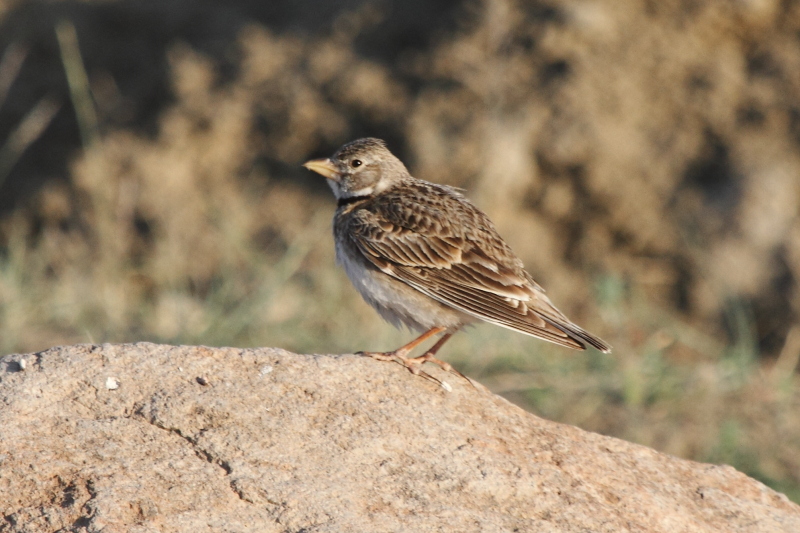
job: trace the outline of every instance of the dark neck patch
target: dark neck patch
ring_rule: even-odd
[[[367,200],[371,197],[367,195],[363,196],[355,196],[344,198],[339,199],[337,202],[337,208],[341,208],[362,202]]]

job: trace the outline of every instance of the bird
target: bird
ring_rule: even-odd
[[[372,137],[358,139],[343,145],[331,157],[309,160],[302,166],[325,177],[337,201],[333,224],[336,258],[359,293],[385,320],[397,327],[405,326],[422,334],[398,349],[386,352],[357,352],[379,360],[398,362],[414,374],[440,381],[421,369],[428,362],[464,377],[448,363],[437,358],[437,353],[453,334],[464,327],[481,321],[497,325],[569,348],[582,349],[591,346],[604,353],[610,353],[611,345],[576,325],[556,308],[498,232],[488,216],[466,198],[460,189],[413,178],[405,166],[387,147],[385,141]],[[425,341],[440,334],[438,341],[420,357],[410,357],[411,352]]]

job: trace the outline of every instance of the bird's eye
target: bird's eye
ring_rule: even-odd
[[[361,166],[363,164],[361,160],[357,159],[355,159],[351,161],[350,165],[354,168]]]

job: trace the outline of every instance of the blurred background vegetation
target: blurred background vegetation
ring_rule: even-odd
[[[214,2],[198,0],[33,1],[0,0],[0,354],[41,350],[60,343],[137,341],[244,346],[279,346],[293,351],[331,353],[394,348],[411,337],[384,324],[361,300],[334,263],[330,224],[335,204],[324,182],[298,165],[361,135],[384,137],[417,177],[462,187],[483,208],[562,311],[615,346],[613,355],[573,352],[485,324],[455,337],[442,353],[461,370],[534,413],[701,461],[728,463],[800,501],[800,122],[800,2],[773,0],[530,0]]]

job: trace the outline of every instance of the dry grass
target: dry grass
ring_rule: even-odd
[[[37,350],[62,343],[145,341],[218,345],[274,345],[301,352],[329,352],[391,348],[409,337],[380,322],[334,265],[329,226],[334,204],[325,188],[296,165],[361,133],[387,135],[418,177],[463,186],[488,213],[561,309],[615,345],[614,355],[571,353],[496,327],[482,326],[454,338],[444,355],[469,374],[538,414],[698,460],[727,462],[800,499],[800,384],[796,373],[800,344],[798,289],[800,274],[800,136],[797,124],[800,79],[799,12],[789,4],[700,2],[689,18],[680,2],[661,2],[654,14],[632,1],[528,6],[500,0],[473,4],[462,24],[431,47],[388,64],[360,53],[357,40],[381,23],[380,13],[369,7],[341,15],[323,35],[301,36],[274,32],[254,23],[237,30],[235,73],[223,77],[215,58],[179,41],[166,49],[173,100],[158,115],[153,132],[113,125],[123,96],[102,69],[87,67],[86,84],[73,75],[69,84],[86,140],[65,171],[67,180],[52,180],[0,220],[0,353]],[[63,64],[74,71],[78,54],[61,25]],[[96,108],[87,111],[83,91],[90,91]]]

